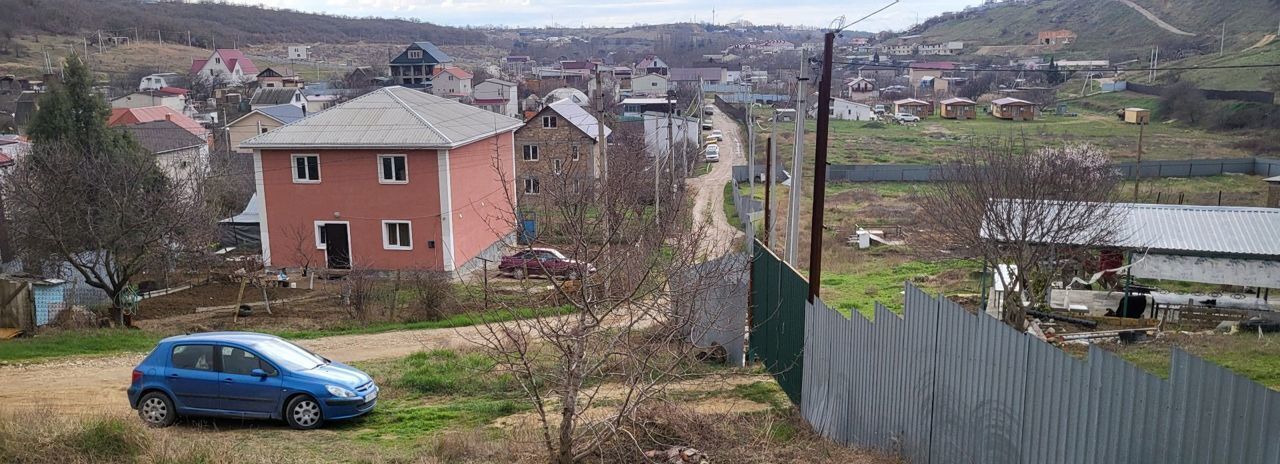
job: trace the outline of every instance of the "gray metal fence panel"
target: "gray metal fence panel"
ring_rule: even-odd
[[[749,263],[746,253],[734,253],[694,266],[686,282],[697,282],[700,287],[689,292],[692,300],[688,306],[692,317],[688,329],[688,338],[695,346],[704,348],[718,345],[724,347],[729,365],[742,366],[744,362],[746,315],[748,310],[747,299],[749,275]],[[706,285],[709,279],[716,279],[711,285]]]
[[[1086,359],[1078,359],[983,314],[972,314],[948,300],[932,297],[908,284],[901,318],[877,304],[872,322],[855,312],[850,319],[828,308],[820,299],[805,307],[806,315],[801,413],[817,432],[842,444],[899,453],[910,462],[1057,463],[1198,463],[1203,462],[1280,463],[1280,398],[1280,394],[1186,353],[1174,350],[1169,380],[1163,380],[1093,345]]]
[[[1224,159],[1180,160],[1151,160],[1143,161],[1140,168],[1133,162],[1118,163],[1114,166],[1123,178],[1132,179],[1139,170],[1142,178],[1173,177],[1204,177],[1228,174],[1248,174],[1268,177],[1280,175],[1280,161],[1260,158],[1230,158]],[[828,169],[827,180],[834,182],[877,182],[890,181],[927,182],[941,180],[945,165],[899,164],[855,164],[853,165],[831,165]],[[747,181],[746,167],[734,167],[734,178],[742,182]]]

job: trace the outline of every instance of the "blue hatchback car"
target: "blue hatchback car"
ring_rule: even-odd
[[[275,336],[244,332],[212,332],[171,337],[161,341],[133,372],[128,394],[131,407],[137,410],[141,419],[152,427],[170,426],[180,415],[273,419],[282,419],[295,429],[318,428],[324,421],[352,418],[366,414],[374,408],[379,389],[366,373],[346,365],[331,361],[306,349]]]

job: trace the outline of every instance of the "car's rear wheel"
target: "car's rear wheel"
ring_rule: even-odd
[[[569,271],[566,275],[566,279],[571,281],[578,280],[579,280],[580,275],[579,275],[578,271]]]
[[[318,428],[323,422],[323,415],[318,401],[311,397],[306,395],[300,395],[291,399],[286,408],[285,418],[290,427],[301,430],[306,430]]]
[[[512,277],[516,279],[523,280],[526,275],[524,268],[515,268],[512,272]]]
[[[138,412],[139,416],[148,426],[157,428],[166,427],[172,425],[177,417],[176,410],[172,402],[166,394],[159,392],[150,392],[145,395],[139,400],[138,407]]]

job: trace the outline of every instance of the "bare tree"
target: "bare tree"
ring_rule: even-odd
[[[693,300],[712,286],[723,283],[725,274],[745,271],[727,266],[710,270],[699,267],[710,244],[703,242],[705,222],[689,217],[681,188],[672,188],[668,176],[658,176],[658,210],[653,206],[654,167],[643,153],[643,144],[610,145],[608,179],[591,178],[589,163],[567,163],[560,172],[538,180],[539,194],[523,196],[520,208],[536,208],[541,224],[550,224],[556,232],[544,235],[538,246],[553,246],[575,259],[572,280],[549,279],[557,298],[573,310],[562,316],[489,323],[480,327],[480,342],[501,369],[514,375],[536,411],[539,444],[551,463],[573,463],[601,453],[601,447],[618,438],[637,447],[656,445],[635,414],[662,397],[665,386],[688,376],[696,348],[683,340],[706,327],[694,327],[689,316]],[[490,310],[513,311],[519,308],[496,307]],[[515,223],[495,226],[513,228]]]
[[[941,181],[926,188],[918,198],[926,224],[951,243],[975,252],[989,268],[996,269],[1001,265],[1013,265],[1012,282],[1002,282],[1007,291],[1003,303],[1003,321],[1022,330],[1027,306],[1045,303],[1049,284],[1074,263],[1082,263],[1091,250],[1111,245],[1120,237],[1118,225],[1121,218],[1112,201],[1121,180],[1103,153],[1086,145],[1049,148],[1031,151],[1010,141],[994,142],[973,147],[944,169]]]
[[[184,176],[168,175],[157,166],[155,156],[143,151],[117,152],[88,151],[67,143],[36,143],[29,154],[22,156],[6,178],[3,186],[13,236],[26,263],[32,265],[43,263],[70,268],[81,276],[88,285],[105,291],[112,301],[112,318],[116,324],[124,324],[121,296],[136,276],[148,269],[170,265],[183,254],[206,252],[213,241],[214,218],[205,200],[201,183],[203,172]]]

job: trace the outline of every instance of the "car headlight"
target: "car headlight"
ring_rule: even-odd
[[[332,395],[336,397],[343,398],[350,398],[358,396],[353,392],[347,389],[337,386],[330,385],[326,385],[327,391]]]

